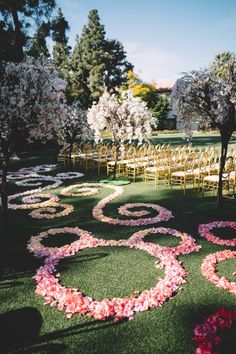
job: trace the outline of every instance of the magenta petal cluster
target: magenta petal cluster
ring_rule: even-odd
[[[223,308],[219,308],[213,315],[207,317],[203,323],[195,326],[193,331],[195,336],[192,340],[198,345],[196,350],[196,354],[217,354],[214,347],[217,347],[221,341],[221,337],[219,336],[219,332],[223,330],[231,327],[234,321],[236,321],[236,310],[227,310]]]
[[[147,233],[147,229],[139,232],[139,238],[134,235],[129,240],[110,240],[96,239],[91,233],[77,228],[72,228],[52,229],[31,238],[28,245],[28,249],[35,254],[36,257],[46,257],[44,265],[38,269],[35,278],[37,284],[36,289],[36,294],[43,296],[46,300],[45,304],[49,304],[56,307],[60,310],[65,312],[69,318],[74,314],[92,317],[98,320],[104,320],[112,316],[116,322],[125,319],[133,319],[135,312],[142,312],[155,307],[159,307],[178,290],[180,284],[185,283],[185,279],[186,273],[176,255],[180,254],[180,250],[174,252],[172,248],[163,247],[150,243],[143,242],[140,238],[144,237]],[[127,247],[142,250],[157,258],[155,262],[155,267],[165,270],[165,277],[158,282],[154,287],[139,294],[136,293],[126,298],[118,298],[97,300],[83,294],[77,289],[71,289],[64,286],[59,283],[59,274],[54,275],[57,266],[60,260],[73,255],[85,248],[95,248],[100,246],[107,247],[117,246],[118,247]],[[80,239],[67,245],[57,248],[44,247],[41,243],[42,238],[52,235],[63,233],[75,233]],[[194,239],[184,234],[182,237],[182,250],[184,254],[199,250],[199,246],[196,245]],[[176,232],[175,236],[180,237],[180,233]],[[170,229],[167,230],[170,234]]]
[[[236,222],[232,221],[216,221],[206,224],[200,224],[198,230],[200,235],[205,238],[209,241],[216,244],[220,245],[231,246],[236,246],[236,238],[232,239],[222,239],[214,235],[211,230],[215,228],[221,228],[228,227],[232,228],[236,230]]]

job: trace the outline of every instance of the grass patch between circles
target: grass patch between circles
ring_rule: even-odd
[[[128,297],[136,291],[148,290],[158,282],[158,278],[164,275],[164,271],[160,270],[155,267],[156,258],[149,255],[142,251],[138,250],[130,249],[126,247],[96,247],[98,248],[87,249],[80,251],[74,256],[62,260],[58,269],[62,275],[61,282],[68,287],[72,288],[76,288],[84,294],[100,300],[104,298],[123,297]]]

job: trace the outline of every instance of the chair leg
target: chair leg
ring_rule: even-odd
[[[204,178],[202,181],[202,198],[204,194]]]

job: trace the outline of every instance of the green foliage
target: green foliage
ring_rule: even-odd
[[[61,77],[67,79],[69,76],[69,59],[68,54],[67,47],[61,43],[57,42],[56,42],[53,48],[53,62],[59,73]]]
[[[158,122],[158,129],[161,130],[164,128],[164,121],[166,117],[169,110],[169,102],[167,98],[163,96],[157,91],[155,82],[147,83],[142,81],[140,77],[131,70],[129,70],[127,74],[128,79],[126,84],[121,86],[122,89],[130,89],[135,97],[137,96],[147,103],[147,106],[151,112],[153,116],[157,118]]]
[[[80,67],[81,72],[80,75],[82,83],[82,88],[86,83],[87,89],[85,93],[84,101],[90,105],[94,100],[98,100],[104,89],[104,82],[103,77],[105,69],[105,62],[106,56],[104,51],[105,39],[105,33],[104,26],[100,24],[100,19],[97,10],[93,10],[89,12],[89,13],[87,26],[84,26],[81,37],[80,41],[81,57],[82,61]]]
[[[39,27],[44,21],[49,19],[53,9],[55,8],[55,0],[22,0],[18,1],[0,0],[0,13],[2,20],[0,26],[1,41],[0,52],[0,60],[3,59],[9,61],[21,61],[23,58],[31,39],[28,34],[28,30],[34,23]]]
[[[47,47],[46,41],[46,37],[50,36],[49,35],[50,29],[50,24],[48,23],[41,23],[43,24],[39,26],[33,38],[32,39],[31,46],[28,52],[28,55],[38,58],[40,55],[44,55],[46,57],[50,57],[50,54]]]
[[[79,100],[80,105],[83,107],[87,108],[89,100],[90,94],[90,92],[87,85],[87,80],[89,73],[88,71],[83,64],[82,56],[82,52],[80,44],[79,36],[77,34],[76,38],[76,42],[71,56],[71,74],[70,78],[71,82],[71,95],[73,99],[75,99]]]
[[[14,50],[14,46],[15,40],[14,31],[12,27],[8,26],[6,22],[4,21],[0,21],[0,60],[8,61],[13,60],[14,60],[15,56]]]
[[[169,110],[169,102],[166,98],[159,94],[156,90],[154,90],[147,92],[147,93],[143,99],[146,101],[148,107],[152,113],[152,115],[158,119],[158,129],[160,130],[164,129],[164,121],[166,118],[167,114]]]
[[[52,22],[52,32],[53,30],[52,36],[53,40],[62,44],[67,44],[68,40],[68,39],[66,36],[66,31],[70,30],[69,29],[69,26],[67,21],[66,21],[62,12],[61,8],[59,8],[58,11],[57,16]]]
[[[97,10],[90,10],[88,18],[88,22],[86,26],[84,26],[80,39],[77,36],[75,47],[74,47],[71,59],[71,67],[72,71],[71,78],[71,96],[79,100],[83,108],[87,108],[91,105],[93,101],[97,101],[104,90],[105,85],[110,89],[119,86],[127,80],[126,73],[133,66],[126,60],[126,54],[121,43],[115,40],[107,40],[105,37],[105,31],[104,26],[100,23],[100,19]]]
[[[54,64],[57,68],[61,77],[65,79],[69,79],[69,60],[70,48],[68,45],[68,39],[66,35],[66,33],[69,29],[69,27],[68,23],[65,19],[63,14],[60,8],[58,10],[57,16],[52,22],[52,37],[55,43],[53,49],[53,62]]]
[[[226,52],[222,52],[217,55],[214,60],[212,64],[212,68],[214,73],[220,78],[224,78],[227,79],[229,74],[229,63],[233,61],[235,61],[235,54],[231,52],[227,51]]]
[[[133,69],[133,65],[127,60],[126,53],[122,44],[122,43],[116,40],[106,40],[105,45],[105,52],[107,53],[106,58],[106,68],[104,82],[105,82],[105,86],[111,89],[115,87],[121,86],[122,84],[126,83],[127,79],[127,72]]]

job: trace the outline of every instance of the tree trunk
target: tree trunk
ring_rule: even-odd
[[[114,172],[113,176],[113,180],[116,180],[116,175],[117,165],[118,159],[119,147],[117,144],[116,148],[115,159]]]
[[[7,162],[3,162],[2,171],[2,181],[1,196],[1,200],[3,211],[3,224],[4,226],[8,226],[8,201],[7,184]]]
[[[227,155],[228,145],[232,132],[223,130],[220,131],[221,135],[221,151],[220,162],[219,179],[217,197],[217,206],[220,208],[222,208],[224,203],[223,194],[223,180],[222,180],[225,164]]]
[[[73,144],[74,143],[70,143],[69,150],[69,158],[71,161],[72,156]]]
[[[14,50],[15,60],[18,61],[22,61],[24,56],[23,50],[24,40],[24,35],[21,30],[21,24],[19,20],[17,10],[13,9],[12,10],[11,12],[14,24],[15,34],[15,52]]]

